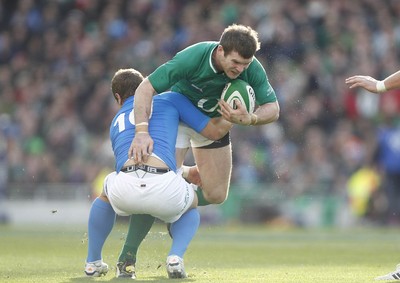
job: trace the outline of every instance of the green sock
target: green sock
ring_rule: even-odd
[[[136,261],[137,253],[139,246],[143,240],[150,230],[155,220],[155,217],[145,214],[138,214],[136,215],[131,215],[130,219],[129,228],[126,238],[125,243],[119,256],[118,262],[123,262],[129,260],[129,261],[133,260],[134,264]]]
[[[203,194],[203,192],[201,188],[199,186],[196,191],[196,192],[198,199],[198,206],[205,206],[211,204],[211,203],[206,200]]]

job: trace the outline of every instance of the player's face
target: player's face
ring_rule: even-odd
[[[234,79],[238,77],[245,69],[247,69],[251,62],[252,62],[253,58],[247,59],[244,58],[239,55],[236,51],[233,51],[228,54],[223,54],[226,56],[221,56],[220,59],[220,64],[222,68],[225,73],[230,79]]]

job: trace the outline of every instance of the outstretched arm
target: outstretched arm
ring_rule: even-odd
[[[397,71],[381,81],[377,80],[374,77],[358,75],[347,78],[345,82],[351,89],[353,88],[360,87],[374,93],[381,93],[390,90],[400,88],[400,71]]]

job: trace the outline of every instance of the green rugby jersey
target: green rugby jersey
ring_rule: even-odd
[[[232,80],[222,72],[217,72],[212,63],[212,52],[218,46],[218,42],[201,42],[188,47],[179,52],[169,61],[159,67],[152,73],[148,77],[150,81],[157,93],[163,92],[167,90],[178,92],[188,97],[202,112],[211,117],[219,116],[217,110],[218,106],[217,102],[220,97],[226,83]],[[248,68],[238,77],[251,85],[255,92],[257,105],[260,105],[277,100],[275,93],[268,80],[265,70],[258,60],[255,57]]]

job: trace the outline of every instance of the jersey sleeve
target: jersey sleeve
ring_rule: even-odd
[[[269,82],[267,75],[265,70],[259,61],[255,57],[253,61],[250,65],[245,75],[248,77],[244,79],[252,86],[256,96],[256,101],[258,105],[264,105],[262,104],[278,101],[274,90]]]
[[[188,98],[181,94],[174,92],[170,93],[170,99],[175,106],[178,110],[180,120],[199,133],[206,127],[211,118],[207,116],[197,109]]]

